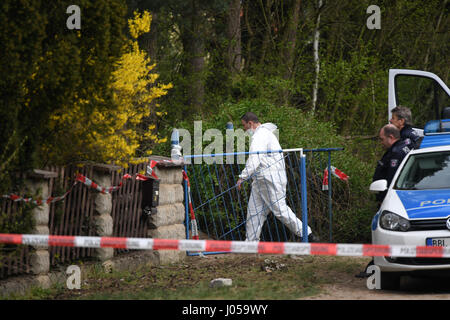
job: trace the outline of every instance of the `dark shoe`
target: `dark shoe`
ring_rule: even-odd
[[[355,277],[360,278],[367,278],[371,276],[372,274],[367,272],[368,267],[374,264],[374,262],[372,259],[368,264],[365,269],[366,270],[359,273],[360,274],[355,275]]]
[[[310,235],[309,233],[308,239],[308,243],[316,243],[320,242],[320,241],[319,237],[318,237],[311,233]],[[301,243],[303,240],[303,238],[300,238]]]
[[[311,233],[308,237],[308,242],[312,243],[316,243],[321,242],[320,238],[317,236]]]
[[[360,273],[355,275],[356,278],[367,278],[372,275],[364,271],[363,271],[361,272]]]

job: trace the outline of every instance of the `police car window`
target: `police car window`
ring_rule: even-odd
[[[408,190],[440,189],[446,188],[450,188],[450,152],[438,152],[422,154],[411,155],[407,161],[400,174],[395,186],[395,189]]]
[[[396,100],[397,104],[411,108],[412,115],[413,127],[419,128],[423,128],[427,121],[439,119],[443,108],[450,107],[450,98],[441,86],[433,79],[421,76],[401,75],[397,75],[395,79],[396,92]]]

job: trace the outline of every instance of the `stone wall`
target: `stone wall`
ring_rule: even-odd
[[[184,223],[185,215],[182,164],[166,163],[158,163],[154,170],[159,179],[159,202],[147,220],[148,230],[147,236],[151,238],[174,239],[186,239],[186,232]],[[0,281],[0,296],[6,294],[17,291],[22,292],[29,286],[36,286],[47,288],[58,279],[65,279],[64,276],[57,277],[51,276],[49,251],[47,247],[35,246],[30,256],[32,276],[17,276]],[[186,257],[186,252],[169,250],[165,251],[154,250],[146,250],[135,252],[127,258],[121,257],[114,257],[114,248],[96,248],[95,257],[106,268],[116,268],[121,269],[130,267],[130,262],[123,262],[131,259],[140,264],[165,264],[180,261]],[[95,194],[94,207],[96,236],[105,237],[113,236],[112,199],[111,194],[103,194],[94,190]],[[48,179],[55,178],[57,174],[53,172],[38,170],[34,170],[27,180],[27,184],[30,190],[44,199],[50,195]],[[45,204],[33,209],[33,216],[35,223],[33,234],[49,234],[49,206]],[[95,165],[92,180],[101,186],[107,187],[112,185],[112,172],[117,171],[121,167],[105,165]],[[152,160],[164,160],[169,158],[153,157]]]
[[[182,169],[181,165],[176,165],[172,163],[160,163],[154,170],[160,182],[159,187],[159,202],[155,212],[150,216],[148,221],[149,225],[148,238],[174,239],[186,239],[186,231],[184,223],[185,218],[184,194]],[[186,253],[181,251],[165,250],[167,251],[154,251],[159,263],[162,264],[178,261],[186,256]],[[161,157],[150,158],[156,161],[161,160]]]
[[[33,250],[30,257],[31,271],[34,276],[34,281],[36,285],[47,289],[50,285],[50,280],[48,275],[50,270],[50,256],[47,246],[33,246]],[[48,179],[56,177],[57,173],[40,170],[33,170],[33,172],[28,176],[27,185],[31,193],[35,195],[39,194],[44,200],[50,196],[50,192],[48,183]],[[32,213],[35,224],[32,234],[49,234],[49,229],[48,225],[49,221],[49,205],[46,203],[32,209]]]
[[[97,236],[102,237],[109,237],[113,236],[113,219],[111,215],[112,207],[112,194],[108,193],[103,194],[98,191],[95,195],[94,204],[94,213],[95,215],[94,220]],[[94,174],[93,179],[98,185],[107,187],[108,186],[112,186],[112,180],[111,176],[112,172],[121,169],[117,166],[105,165],[96,165],[94,168]],[[102,262],[112,259],[114,255],[114,248],[97,248],[96,250],[95,257]]]

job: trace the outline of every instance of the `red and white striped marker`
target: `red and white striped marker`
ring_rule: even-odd
[[[331,172],[333,175],[343,181],[348,181],[349,176],[345,174],[345,173],[333,166],[330,166]],[[328,184],[329,186],[328,179],[328,168],[325,168],[324,172],[324,176],[322,186],[322,190],[328,190]]]
[[[73,188],[78,182],[77,180],[70,188],[67,192],[60,196],[54,197],[49,197],[45,199],[40,199],[34,200],[31,198],[24,198],[15,194],[3,195],[1,197],[9,199],[15,202],[22,201],[28,203],[32,203],[39,206],[45,204],[49,204],[62,200],[71,192]]]
[[[75,182],[68,191],[61,196],[55,197],[50,197],[46,199],[40,199],[34,200],[31,198],[25,198],[15,194],[2,195],[1,197],[4,198],[9,199],[15,202],[22,201],[28,203],[33,203],[37,205],[47,204],[62,200],[69,194],[75,185],[79,182],[81,182],[87,186],[92,188],[104,194],[113,192],[121,188],[123,183],[121,181],[118,186],[104,187],[100,186],[90,179],[81,174],[76,174]],[[147,167],[147,173],[156,179],[159,179],[154,170],[154,168],[158,163],[162,162],[166,162],[168,160],[155,161],[151,160],[149,165]],[[144,175],[138,173],[134,176],[136,180],[145,181],[151,178]],[[125,174],[122,179],[131,179],[134,177],[129,174]]]
[[[312,255],[347,256],[354,256],[358,257],[369,256],[420,257],[446,258],[450,257],[450,247],[445,247],[390,245],[355,244],[313,243],[278,242],[238,241],[199,240],[185,239],[187,240],[166,239],[138,238],[110,237],[61,236],[49,235],[12,234],[0,234],[0,243],[22,245],[79,247],[92,248],[114,248],[148,250],[167,250],[213,252],[246,253],[273,254]]]
[[[76,178],[76,182],[77,181],[81,182],[87,186],[92,188],[104,194],[110,193],[117,190],[122,187],[122,182],[120,182],[118,186],[104,187],[101,186],[96,183],[90,179],[81,174],[77,174]],[[124,175],[123,179],[127,179],[131,178],[131,176],[126,174],[127,175]]]
[[[328,170],[327,167],[324,171],[324,176],[322,184],[322,190],[325,191],[329,189],[328,174]]]
[[[156,179],[159,179],[154,170],[154,168],[158,163],[157,161],[151,160],[149,165],[147,167],[147,174],[151,175],[152,176]]]
[[[189,179],[186,172],[183,169],[182,174],[183,174],[183,178],[187,183],[188,188],[187,192],[188,196],[188,203],[190,214],[191,227],[192,237],[195,241],[199,239],[199,235],[198,228],[191,200],[191,196],[190,185]]]
[[[31,198],[25,198],[15,194],[2,195],[3,198],[7,198],[15,202],[22,201],[28,203],[32,203],[38,205],[48,204],[56,202],[64,199],[72,190],[75,185],[80,182],[104,194],[113,192],[121,188],[123,183],[121,181],[118,186],[104,187],[100,186],[90,179],[81,174],[77,174],[74,184],[70,188],[67,192],[60,196],[54,197],[49,197],[45,199],[40,199],[34,200]],[[138,173],[134,176],[136,180],[145,181],[151,179],[148,177]],[[134,178],[130,174],[125,174],[122,178],[123,180]],[[156,177],[155,173],[152,175]]]

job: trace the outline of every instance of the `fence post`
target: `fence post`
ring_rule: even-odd
[[[301,191],[302,213],[302,242],[308,242],[308,214],[307,209],[308,211],[307,196],[307,191],[306,168],[306,155],[305,155],[302,150],[300,154],[301,159],[300,163],[301,177]]]
[[[328,200],[329,220],[329,242],[332,242],[332,194],[332,178],[333,174],[331,174],[331,151],[328,151],[328,162],[327,166],[328,172]]]
[[[171,162],[170,158],[153,156],[149,160],[159,161],[157,165],[154,169],[156,174],[159,179],[159,202],[156,208],[156,212],[151,214],[148,221],[148,236],[152,238],[173,239],[186,239],[184,220],[185,220],[184,194],[182,169],[184,165],[181,161],[178,163]],[[181,251],[165,250],[154,252],[159,264],[163,264],[180,261],[187,255]],[[162,160],[168,160],[170,161],[160,161]]]
[[[112,195],[109,193],[102,193],[95,191],[96,193],[94,197],[94,220],[97,236],[104,237],[109,237],[113,235],[113,219],[111,214],[112,210]],[[93,180],[99,185],[105,187],[112,186],[112,172],[121,169],[121,167],[115,165],[95,164],[93,167]],[[101,261],[106,261],[112,259],[114,255],[114,248],[97,248],[95,251],[95,257]]]
[[[47,288],[50,287],[50,279],[48,274],[50,270],[50,258],[48,246],[32,246],[36,250],[30,254],[30,265],[32,274],[36,275],[35,281],[37,285],[43,288]],[[44,199],[48,198],[51,194],[52,191],[49,187],[49,179],[56,178],[58,174],[55,172],[34,169],[31,173],[27,175],[27,186],[33,195],[38,195],[39,198]],[[32,209],[32,213],[35,224],[32,233],[35,234],[49,235],[49,205],[44,203]]]

